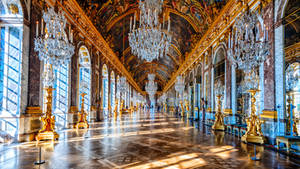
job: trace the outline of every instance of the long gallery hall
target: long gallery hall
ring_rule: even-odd
[[[177,169],[205,168],[246,169],[300,168],[300,0],[47,0],[0,0],[0,169],[145,169],[149,168],[160,169],[164,168]]]

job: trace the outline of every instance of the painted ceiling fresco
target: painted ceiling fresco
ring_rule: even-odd
[[[283,22],[285,26],[285,45],[286,47],[294,44],[300,42],[300,19],[298,19],[300,16],[300,5],[299,0],[289,0],[287,4]]]
[[[212,23],[228,0],[164,0],[164,16],[170,16],[171,22],[172,45],[167,57],[147,64],[131,54],[128,41],[129,23],[130,19],[138,9],[138,0],[76,0],[105,39],[127,69],[131,72],[133,77],[143,90],[148,77],[144,75],[151,72],[156,74],[156,80],[158,83],[158,90],[162,89],[171,77],[172,72],[176,71],[187,55],[195,44],[207,30],[210,24]]]

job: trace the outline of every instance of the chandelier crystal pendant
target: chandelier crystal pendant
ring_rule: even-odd
[[[259,17],[257,12],[251,13],[248,8],[247,10],[243,15],[238,18],[233,27],[232,36],[231,38],[229,34],[228,43],[228,49],[227,53],[231,61],[234,65],[238,65],[238,68],[242,70],[245,74],[243,88],[249,92],[251,97],[251,113],[247,120],[247,132],[242,136],[241,140],[244,142],[250,142],[254,143],[263,144],[264,142],[264,137],[261,128],[262,121],[260,119],[259,115],[256,115],[256,95],[259,91],[259,78],[256,73],[255,69],[262,64],[265,60],[267,55],[269,55],[270,46],[268,42],[268,34],[265,26],[259,27]],[[262,30],[264,35],[262,38],[260,30]],[[235,35],[235,38],[232,37]]]
[[[45,32],[44,34],[42,29],[42,36],[35,38],[35,44],[34,48],[37,53],[38,51],[38,55],[41,61],[43,61],[54,66],[57,66],[63,64],[69,63],[74,53],[75,48],[71,42],[69,42],[67,35],[65,31],[66,21],[66,19],[62,12],[56,13],[53,8],[49,8],[48,11],[43,13],[43,19],[45,22]]]
[[[265,61],[266,56],[269,55],[270,46],[268,42],[268,34],[266,28],[262,28],[264,36],[260,38],[259,25],[258,27],[259,17],[257,12],[253,13],[246,11],[244,15],[240,16],[236,22],[233,27],[232,36],[229,35],[228,42],[229,49],[227,51],[229,58],[234,65],[238,65],[238,68],[243,70],[247,74],[249,74],[251,70],[258,66]],[[235,35],[235,38],[232,37]]]
[[[157,84],[158,83],[154,82],[155,76],[155,74],[148,74],[148,80],[149,80],[146,85],[145,87],[146,91],[149,95],[150,98],[153,99],[154,99],[154,95],[156,94],[157,88]]]
[[[36,137],[37,143],[41,140],[49,139],[54,140],[59,138],[59,135],[54,131],[55,125],[55,118],[52,114],[52,100],[53,84],[55,80],[55,76],[53,70],[57,66],[63,64],[69,63],[74,53],[74,47],[72,44],[72,36],[69,36],[71,40],[70,43],[65,31],[66,19],[62,12],[56,13],[53,8],[49,8],[47,12],[43,11],[43,18],[41,26],[41,36],[35,38],[34,50],[38,53],[39,59],[44,62],[45,66],[45,70],[43,76],[43,80],[45,87],[46,92],[46,97],[45,102],[46,106],[45,115],[41,119],[43,123],[42,129],[41,129]],[[35,29],[37,29],[36,36],[38,36],[38,21]],[[43,21],[45,21],[45,32],[43,29]]]
[[[175,90],[182,96],[184,89],[185,86],[183,77],[181,76],[177,76],[175,84]]]
[[[159,15],[162,11],[163,4],[163,0],[143,0],[145,1],[140,0],[139,3],[140,14],[139,17],[139,28],[136,29],[136,14],[134,14],[133,24],[132,22],[132,18],[130,18],[129,44],[131,48],[131,52],[139,58],[148,62],[150,62],[156,59],[162,58],[166,56],[170,47],[172,38],[169,33],[170,29],[170,19],[168,19],[168,25],[166,31],[164,23],[165,20],[163,15],[163,22],[161,25],[159,22]]]

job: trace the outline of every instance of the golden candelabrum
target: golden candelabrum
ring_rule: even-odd
[[[180,116],[183,117],[184,113],[184,108],[183,103],[184,102],[180,101],[180,105],[181,109]]]
[[[224,121],[224,116],[221,110],[221,99],[222,95],[220,94],[216,96],[218,101],[218,108],[215,114],[215,118],[214,125],[213,123],[212,129],[216,130],[220,130],[224,131],[225,130]]]
[[[131,100],[130,105],[129,112],[132,114],[134,112],[134,108],[133,103]]]
[[[186,118],[189,118],[190,109],[189,108],[189,104],[188,100],[185,100],[185,108],[186,114]]]
[[[42,129],[41,129],[36,137],[37,142],[38,144],[40,140],[51,140],[53,141],[59,138],[59,135],[54,131],[55,125],[55,118],[52,114],[52,93],[54,89],[51,87],[44,88],[46,89],[47,95],[46,100],[47,98],[46,105],[46,113],[44,117],[41,117],[41,120],[43,124]]]
[[[259,116],[256,115],[256,99],[255,97],[256,93],[260,91],[261,90],[256,89],[252,89],[247,91],[251,94],[251,112],[250,117],[246,119],[247,125],[247,130],[245,134],[245,135],[242,136],[241,140],[245,142],[248,142],[262,144],[264,143],[264,138],[263,134],[261,130],[261,126],[262,122],[259,117]]]
[[[122,98],[121,103],[119,109],[119,117],[121,118],[122,117],[122,113],[124,104],[124,100]]]
[[[119,102],[117,98],[115,102],[114,113],[114,118],[116,118],[118,114],[118,102]]]
[[[77,129],[82,128],[89,128],[89,125],[87,121],[87,114],[85,110],[84,109],[84,98],[86,94],[87,93],[81,93],[81,110],[78,115],[79,115],[79,118],[77,123],[76,126]]]

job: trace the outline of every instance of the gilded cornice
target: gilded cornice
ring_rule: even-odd
[[[177,71],[175,72],[169,81],[164,88],[163,91],[164,92],[168,91],[173,85],[175,82],[177,76],[186,73],[186,71],[190,70],[195,62],[199,61],[200,58],[202,58],[206,51],[207,51],[214,45],[216,41],[218,41],[223,34],[227,32],[230,27],[234,22],[239,15],[245,10],[247,6],[245,2],[244,6],[241,1],[235,0],[230,0],[224,7],[218,16],[204,35],[200,40],[195,46],[195,48],[191,51]],[[253,8],[257,8],[259,3],[260,3],[260,0],[253,0],[248,2],[251,9]]]
[[[285,57],[286,61],[289,61],[287,62],[292,61],[299,60],[300,56],[300,42],[297,43],[292,45],[291,45],[285,48]]]
[[[64,0],[62,5],[59,1],[48,0],[47,2],[52,5],[56,4],[55,3],[64,11],[66,16],[71,23],[81,32],[86,39],[88,41],[100,52],[101,52],[104,57],[105,60],[112,65],[114,69],[121,73],[122,75],[126,76],[128,82],[139,92],[145,95],[145,92],[143,92],[134,80],[131,75],[126,69],[119,59],[113,51],[109,46],[102,36],[95,27],[76,1],[76,0]]]

